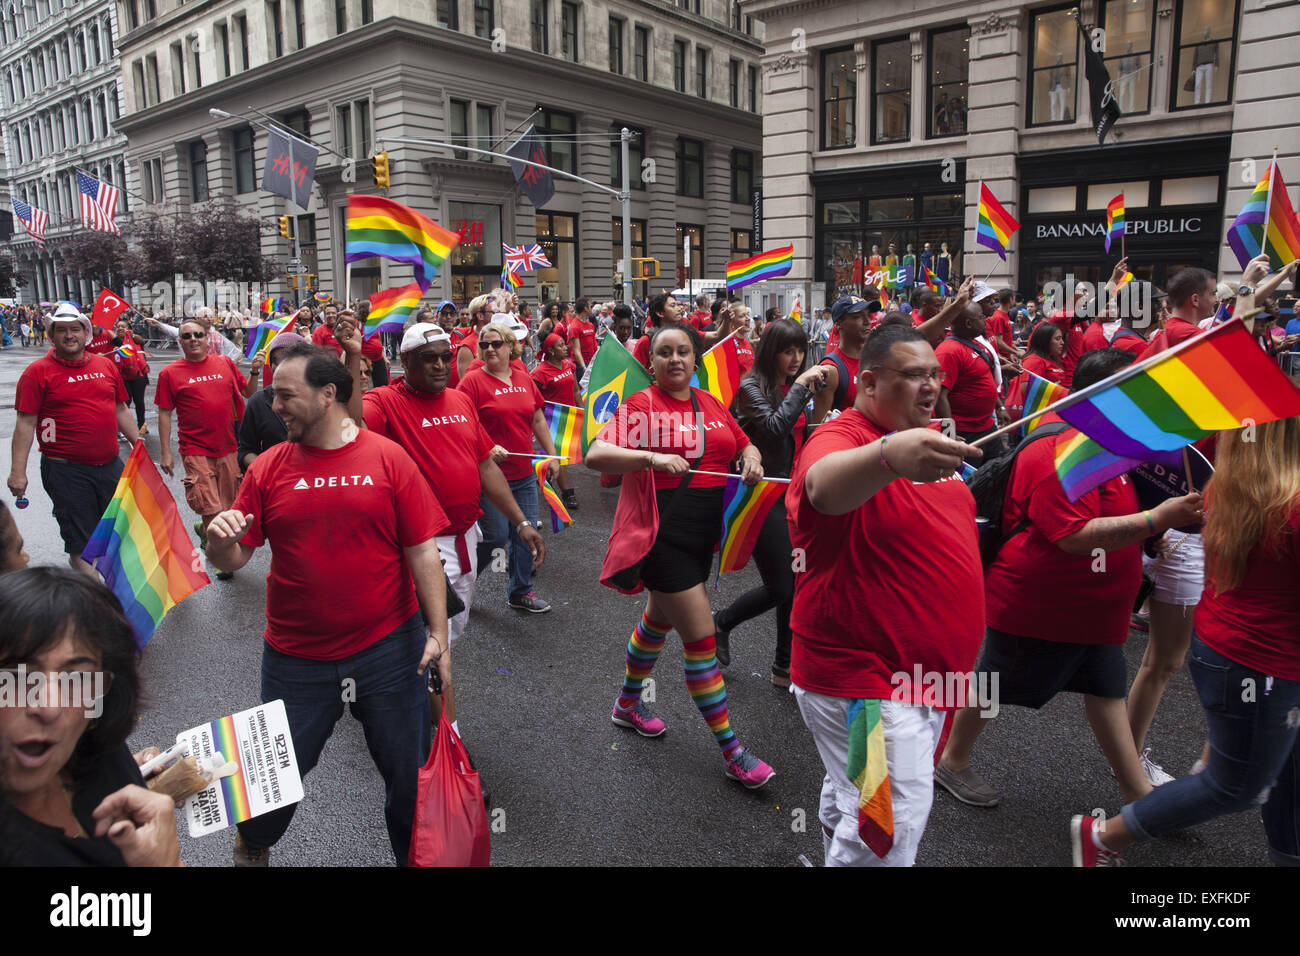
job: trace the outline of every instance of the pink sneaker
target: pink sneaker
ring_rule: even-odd
[[[1073,855],[1073,866],[1078,867],[1116,867],[1122,865],[1120,853],[1106,848],[1096,837],[1097,819],[1091,816],[1074,815],[1070,825],[1070,833]]]
[[[666,730],[666,724],[660,719],[652,716],[642,701],[638,700],[632,708],[625,710],[619,708],[616,701],[612,714],[611,719],[615,725],[635,729],[641,736],[653,738],[662,735]]]
[[[757,789],[763,786],[775,775],[775,771],[767,764],[757,758],[745,748],[741,748],[732,759],[725,763],[724,771],[727,777],[738,781],[748,789]]]

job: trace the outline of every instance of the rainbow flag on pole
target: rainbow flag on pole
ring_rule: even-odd
[[[141,441],[135,442],[110,503],[80,557],[95,567],[120,603],[135,632],[138,646],[144,647],[170,608],[192,593],[210,583],[197,548],[190,539],[172,497]]]
[[[881,702],[877,699],[851,699],[848,704],[846,719],[848,726],[848,750],[845,774],[859,791],[858,810],[858,833],[865,844],[881,859],[892,849],[894,838],[894,819],[884,736],[880,710]]]
[[[291,327],[291,317],[280,320],[266,320],[248,330],[247,340],[245,344],[245,355],[250,361],[260,352],[268,351],[271,343],[277,336],[287,328]]]
[[[692,386],[709,391],[725,406],[730,406],[738,388],[741,376],[738,348],[733,333],[707,351],[701,358],[692,378]]]
[[[1109,254],[1113,240],[1120,238],[1125,234],[1125,218],[1124,195],[1120,193],[1110,201],[1107,207],[1107,223],[1105,239],[1105,250]]]
[[[1020,228],[1020,223],[1006,211],[996,199],[986,185],[981,182],[978,210],[977,243],[995,251],[1005,260],[1007,247],[1011,235]]]
[[[503,266],[500,282],[501,288],[507,289],[512,291],[522,287],[522,280],[516,272],[507,266]]]
[[[551,512],[551,521],[553,533],[559,533],[563,528],[571,525],[573,520],[556,492],[546,479],[546,470],[549,460],[548,458],[535,459],[534,469],[542,495]]]
[[[372,257],[411,263],[422,292],[426,290],[438,271],[460,239],[458,235],[439,226],[430,219],[417,211],[387,198],[370,195],[351,195],[348,200],[345,259],[347,263]]]
[[[265,314],[272,314],[278,311],[285,311],[285,305],[283,297],[268,297],[261,302],[261,312]]]
[[[543,414],[551,434],[556,449],[556,453],[567,458],[569,464],[575,464],[582,461],[582,435],[583,409],[553,402],[546,402],[543,408]]]
[[[1300,257],[1300,221],[1291,205],[1286,186],[1274,159],[1264,177],[1257,185],[1228,231],[1227,240],[1243,269],[1251,259],[1266,251],[1270,258],[1271,269],[1276,270]]]
[[[1066,397],[1069,393],[1069,389],[1036,375],[1028,371],[1029,383],[1025,390],[1024,412],[1022,417],[1027,419],[1033,414]],[[1041,423],[1042,418],[1032,418],[1022,428],[1022,435],[1026,436]]]
[[[952,295],[950,287],[931,270],[927,267],[923,265],[925,284],[931,290],[945,297]]]
[[[123,345],[115,349],[113,353],[125,358],[131,358],[135,356],[138,351],[133,344],[129,341],[124,340]]]
[[[791,271],[793,264],[793,244],[761,253],[752,257],[726,263],[726,286],[728,290],[737,289],[752,283],[785,275]]]
[[[720,549],[719,574],[741,570],[749,561],[762,526],[774,504],[786,492],[787,484],[775,481],[763,480],[752,486],[745,485],[737,475],[727,478],[723,498],[722,531]]]
[[[378,292],[369,296],[371,308],[364,325],[363,340],[368,339],[378,332],[400,332],[408,316],[418,306],[424,290],[417,281],[402,287]]]

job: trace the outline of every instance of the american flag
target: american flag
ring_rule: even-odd
[[[115,187],[78,171],[78,181],[82,222],[88,229],[107,231],[120,234],[120,229],[115,225],[114,217],[120,191]]]
[[[513,272],[533,270],[537,268],[549,268],[553,265],[544,254],[540,246],[536,244],[528,246],[513,246],[503,243],[503,249],[506,265],[509,271]]]
[[[44,211],[16,199],[10,199],[16,216],[34,240],[40,247],[44,248],[44,236],[48,221],[48,214]]]

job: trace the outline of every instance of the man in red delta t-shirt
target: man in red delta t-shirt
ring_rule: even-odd
[[[235,426],[243,411],[243,402],[257,390],[259,374],[264,355],[258,352],[247,380],[229,357],[208,354],[206,334],[198,321],[188,320],[178,330],[183,357],[165,367],[159,374],[154,401],[159,410],[160,469],[172,476],[174,464],[171,448],[171,416],[176,411],[187,504],[200,516],[199,531],[201,540],[212,517],[230,507],[240,486]]]
[[[1215,276],[1202,268],[1191,267],[1181,270],[1172,277],[1166,287],[1171,316],[1165,320],[1164,328],[1152,335],[1147,346],[1139,356],[1140,361],[1156,353],[1177,345],[1201,333],[1198,323],[1207,317],[1215,314],[1217,307]]]
[[[563,337],[576,366],[580,377],[594,356],[596,349],[596,327],[591,321],[591,309],[589,299],[582,297],[573,304],[577,315],[566,324]]]
[[[1001,529],[1009,536],[985,574],[988,631],[977,673],[977,684],[995,688],[988,711],[970,705],[958,712],[935,779],[959,800],[975,806],[996,806],[1000,796],[970,766],[971,753],[979,734],[1002,703],[1040,708],[1062,690],[1084,694],[1088,720],[1127,800],[1137,799],[1152,789],[1139,760],[1126,708],[1127,684],[1122,646],[1127,639],[1130,613],[1142,579],[1141,543],[1147,538],[1201,519],[1202,497],[1198,494],[1172,499],[1149,511],[1141,511],[1133,485],[1123,473],[1070,502],[1054,467],[1057,449],[1079,435],[1073,428],[1029,443],[1014,461],[1006,492]],[[1107,349],[1087,353],[1076,368],[1075,389],[1083,389],[1132,363],[1130,353]],[[1039,428],[1062,424],[1054,413],[1041,420]]]
[[[397,864],[407,863],[414,818],[418,771],[428,757],[431,739],[425,670],[434,662],[444,680],[451,679],[446,633],[445,583],[435,537],[447,527],[447,519],[411,458],[390,440],[350,424],[345,406],[353,390],[352,374],[331,351],[301,343],[288,348],[276,368],[274,410],[286,423],[289,439],[258,456],[249,469],[234,508],[218,515],[210,525],[209,559],[228,572],[243,567],[262,543],[271,544],[261,690],[263,701],[283,699],[300,770],[305,776],[315,765],[348,699],[385,784],[385,820]],[[291,823],[294,805],[240,823],[235,848],[236,865],[262,861]],[[340,694],[340,674],[349,678]]]
[[[908,326],[884,326],[866,340],[855,407],[816,429],[797,460],[786,499],[791,542],[807,566],[797,574],[791,625],[794,633],[790,673],[801,712],[827,771],[821,795],[821,823],[826,834],[826,865],[912,865],[933,800],[932,760],[948,710],[965,703],[936,693],[930,675],[966,674],[973,665],[983,631],[982,571],[977,543],[974,500],[956,472],[968,447],[928,428],[939,393],[937,357],[923,335]],[[858,829],[859,791],[846,773],[849,750],[867,744],[866,727],[882,725],[894,821],[892,842],[880,832]],[[850,714],[864,717],[850,731]]]
[[[52,351],[28,365],[18,380],[14,401],[17,417],[12,441],[11,468],[7,486],[14,495],[22,498],[28,486],[27,465],[33,440],[40,442],[42,484],[50,497],[71,567],[99,578],[97,573],[79,557],[113,496],[124,465],[118,457],[118,431],[134,442],[138,437],[135,421],[126,404],[127,392],[120,374],[109,358],[85,353],[85,344],[92,334],[91,321],[69,304],[61,304],[47,320]]]
[[[854,406],[856,399],[860,353],[869,327],[871,313],[879,304],[875,288],[867,287],[867,298],[850,295],[841,296],[833,305],[831,311],[835,329],[839,336],[837,345],[828,345],[825,357],[820,364],[827,367],[825,384],[814,395],[814,408],[809,420],[809,425],[818,425],[833,410],[845,410]]]

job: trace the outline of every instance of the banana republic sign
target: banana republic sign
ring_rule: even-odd
[[[1211,229],[1211,218],[1206,216],[1129,219],[1126,223],[1125,235],[1134,237],[1153,236],[1182,236],[1188,238],[1201,238]],[[1031,237],[1036,240],[1063,240],[1095,237],[1099,242],[1104,238],[1106,227],[1104,219],[1084,222],[1041,222],[1032,226]]]

